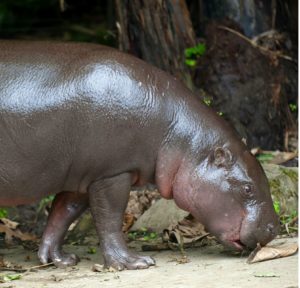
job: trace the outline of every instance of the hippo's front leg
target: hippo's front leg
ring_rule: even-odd
[[[155,265],[155,261],[151,257],[141,256],[129,251],[125,242],[122,230],[123,217],[128,201],[131,184],[131,176],[128,172],[120,175],[93,183],[90,187],[89,192],[90,205],[92,214],[95,222],[97,231],[98,233],[106,267],[112,267],[118,270],[129,269],[140,269],[147,268],[152,265]]]
[[[52,204],[50,215],[49,214],[47,225],[43,235],[38,254],[40,261],[44,264],[50,260],[58,267],[63,267],[76,265],[79,259],[76,255],[64,253],[62,250],[62,246],[64,238],[71,223],[79,217],[88,206],[88,194],[68,192],[62,192],[57,194]]]

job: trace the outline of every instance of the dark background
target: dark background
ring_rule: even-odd
[[[64,0],[0,0],[0,38],[11,39],[74,41],[94,42],[119,48],[133,54],[181,78],[199,96],[199,101],[203,100],[233,124],[242,137],[246,138],[249,146],[272,150],[276,149],[290,151],[297,150],[298,142],[297,128],[298,96],[298,1],[288,0],[247,0],[243,1],[217,0],[158,1],[128,0],[121,1],[87,0]],[[196,64],[193,68],[185,65],[184,53],[186,48],[192,47],[202,42],[206,47],[206,53],[196,58]],[[167,42],[166,47],[158,47],[153,31],[159,39],[164,39],[167,31],[173,35],[175,40]],[[251,44],[248,39],[272,52],[266,54]],[[140,17],[150,12],[151,16],[142,26]],[[239,33],[240,35],[220,29],[219,26],[225,26]],[[120,38],[116,25],[117,20],[121,26],[123,33]],[[166,64],[156,57],[159,53],[163,59],[171,59]],[[154,22],[155,14],[161,23]],[[278,55],[283,55],[293,60],[288,60]],[[127,21],[122,22],[120,16]]]

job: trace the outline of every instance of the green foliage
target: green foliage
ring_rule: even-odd
[[[37,210],[38,213],[46,206],[53,201],[55,196],[53,195],[49,195],[51,196],[48,196],[44,198],[40,201],[39,206]]]
[[[157,238],[157,233],[150,230],[151,229],[144,228],[139,229],[141,230],[130,232],[128,234],[128,238],[131,240],[148,241],[152,240]]]
[[[212,102],[212,99],[207,97],[206,96],[203,100],[204,104],[208,105],[206,106],[211,106]]]
[[[194,57],[203,56],[206,51],[206,45],[202,43],[199,43],[199,44],[193,47],[186,48],[185,51],[185,56],[186,58],[190,58]]]
[[[281,215],[280,217],[280,221],[284,224],[288,224],[292,222],[292,220],[296,218],[297,216],[298,218],[298,212],[297,210],[293,210],[289,215]]]
[[[5,208],[0,208],[0,219],[3,218],[7,217],[8,212],[7,211]]]
[[[20,279],[22,275],[20,274],[7,274],[5,275],[1,275],[0,278],[0,283],[2,283],[9,282],[14,280],[18,280]]]
[[[186,65],[190,67],[195,67],[197,63],[197,61],[193,59],[186,59],[185,62]]]
[[[291,103],[290,102],[289,107],[291,111],[292,112],[296,112],[297,110],[297,105],[295,103]]]
[[[280,213],[280,209],[281,211],[280,206],[280,202],[278,201],[274,201],[273,205],[274,207],[274,209],[277,215],[281,214]]]
[[[274,155],[269,153],[261,153],[256,156],[257,160],[258,160],[262,163],[265,163],[271,161],[274,157]]]
[[[95,247],[88,247],[88,249],[87,253],[90,254],[96,254],[97,251]]]
[[[274,209],[276,213],[279,217],[281,228],[282,233],[288,233],[288,235],[290,231],[298,231],[297,221],[294,220],[298,218],[298,212],[297,210],[293,210],[290,214],[285,214],[282,210],[281,206],[279,201],[274,201],[273,204]]]
[[[212,98],[208,97],[204,97],[203,99],[203,103],[207,106],[209,107],[212,106]],[[224,116],[224,113],[220,111],[219,111],[216,113],[220,116]]]
[[[203,43],[199,43],[199,44],[193,47],[186,48],[184,52],[185,56],[185,64],[190,67],[192,68],[196,66],[197,62],[197,60],[199,57],[204,55],[206,51],[206,45]]]

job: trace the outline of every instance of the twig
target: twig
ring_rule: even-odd
[[[15,271],[13,272],[23,273],[27,271],[27,269],[16,268],[10,267],[12,268],[6,267],[0,267],[0,271]]]
[[[247,42],[255,48],[259,49],[262,52],[264,52],[272,55],[273,56],[279,57],[284,59],[290,61],[297,63],[297,61],[290,57],[279,52],[273,51],[270,50],[262,46],[257,44],[253,41],[239,32],[235,30],[225,26],[218,26],[219,29],[225,30],[234,34],[238,36]]]
[[[7,267],[0,267],[0,271],[12,271],[20,273],[25,273],[25,274],[29,272],[34,269],[37,269],[49,266],[55,264],[52,262],[49,263],[36,266],[33,266],[26,269],[19,268]]]
[[[289,229],[289,224],[287,223],[284,224],[287,234],[289,235],[290,234]]]
[[[96,31],[95,31],[91,29],[89,29],[85,27],[83,27],[79,25],[73,25],[69,27],[71,28],[70,29],[76,32],[77,32],[91,36],[97,36],[97,35]]]
[[[63,0],[59,0],[59,3],[61,12],[64,12],[65,10],[65,1]]]
[[[48,263],[40,265],[34,266],[27,268],[24,274],[22,275],[26,275],[30,273],[31,271],[32,273],[32,270],[41,268],[53,265],[54,263],[55,262],[52,262]]]
[[[37,269],[53,265],[54,263],[55,262],[50,262],[48,263],[39,265],[30,267],[27,269],[25,270],[29,271],[35,269]]]
[[[290,226],[294,224],[298,221],[298,216],[297,216],[293,218],[289,223]]]

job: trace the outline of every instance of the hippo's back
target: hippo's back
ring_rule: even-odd
[[[143,62],[113,49],[97,45],[58,43],[28,42],[0,41],[0,127],[1,131],[0,142],[0,204],[9,205],[30,202],[34,199],[42,197],[50,193],[57,193],[64,189],[73,190],[85,190],[92,180],[101,174],[107,175],[136,169],[145,162],[150,162],[155,149],[161,139],[157,134],[162,135],[164,129],[159,116],[161,107],[154,97],[155,91],[140,79],[154,79],[153,69]],[[146,140],[153,129],[156,133],[157,139]],[[148,150],[141,142],[146,141],[150,145]],[[20,199],[13,202],[8,199]]]

